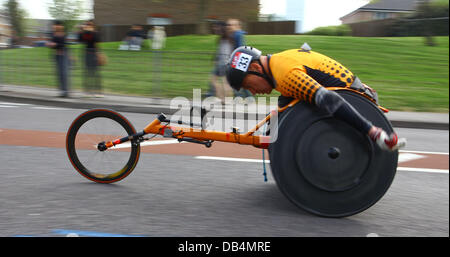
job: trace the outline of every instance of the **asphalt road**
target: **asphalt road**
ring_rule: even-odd
[[[0,142],[0,236],[65,236],[70,233],[76,233],[81,236],[112,236],[116,235],[141,236],[363,236],[369,235],[387,236],[449,236],[449,173],[439,173],[402,170],[397,172],[396,178],[386,195],[376,204],[360,214],[340,219],[321,218],[302,211],[293,205],[281,194],[269,172],[269,181],[264,184],[261,163],[198,159],[191,155],[182,155],[143,153],[136,168],[130,176],[117,184],[103,185],[86,180],[73,169],[63,148],[22,145],[7,145]],[[0,106],[0,129],[66,132],[71,122],[82,110],[26,105],[9,104],[2,102]],[[400,135],[409,138],[408,150],[414,151],[448,153],[449,141],[448,131],[435,130],[397,129]],[[153,115],[123,113],[139,130],[156,116]]]

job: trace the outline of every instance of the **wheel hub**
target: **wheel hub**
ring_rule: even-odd
[[[340,155],[340,151],[339,148],[335,147],[331,147],[330,149],[329,147],[328,154],[329,158],[333,159],[337,159]]]
[[[348,190],[358,185],[369,166],[371,158],[371,147],[366,137],[345,123],[334,119],[326,119],[312,124],[305,132],[299,142],[296,154],[296,160],[299,171],[309,183],[322,190],[333,192]]]
[[[106,144],[104,140],[103,142],[100,142],[97,147],[98,150],[102,152],[107,150]]]

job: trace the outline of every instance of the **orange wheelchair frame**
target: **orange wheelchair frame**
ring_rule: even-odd
[[[138,138],[148,134],[157,134],[172,137],[182,141],[204,144],[205,146],[210,147],[213,141],[217,141],[242,144],[247,145],[252,145],[258,148],[268,149],[269,143],[269,136],[255,136],[254,133],[272,118],[275,112],[271,112],[252,129],[245,133],[241,134],[236,131],[228,132],[224,132],[204,130],[166,125],[162,125],[161,122],[170,123],[170,121],[162,114],[146,126],[143,131],[130,136],[99,144],[99,150],[105,150],[125,142],[138,139]],[[363,96],[376,104],[374,100],[365,94],[349,88],[334,87],[326,89],[331,90],[345,90],[353,92]],[[300,100],[296,99],[291,101],[288,105],[277,109],[278,113],[282,112],[298,103]],[[384,112],[388,112],[387,109],[377,104],[378,108]]]

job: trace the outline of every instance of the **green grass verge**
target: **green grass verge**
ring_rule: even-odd
[[[437,47],[424,46],[424,38],[416,37],[394,38],[368,38],[295,35],[289,36],[261,35],[256,36],[250,35],[245,38],[248,44],[258,48],[265,53],[276,53],[287,49],[300,47],[305,41],[316,51],[335,59],[350,69],[364,82],[378,91],[381,104],[391,110],[448,112],[449,102],[449,37],[436,37]],[[189,35],[168,38],[162,60],[156,54],[148,51],[135,52],[127,51],[117,51],[120,42],[101,43],[109,61],[102,69],[102,83],[106,92],[134,95],[169,97],[181,96],[192,97],[192,88],[200,88],[204,91],[208,89],[209,75],[212,69],[212,56],[215,50],[216,37]],[[0,51],[0,62],[1,66],[0,81],[7,84],[46,86],[56,87],[53,57],[50,49],[41,48],[13,49]],[[77,60],[72,71],[72,88],[81,88],[82,83],[81,54],[80,46],[72,46],[73,54]],[[145,43],[143,50],[149,50]]]

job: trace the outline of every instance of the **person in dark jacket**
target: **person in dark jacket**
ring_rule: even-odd
[[[67,46],[65,30],[64,25],[61,21],[55,21],[52,28],[53,30],[51,41],[47,42],[45,45],[55,50],[56,71],[58,80],[59,88],[61,92],[59,96],[62,97],[68,97],[69,85],[69,69],[70,71],[69,64],[70,66],[69,54]]]
[[[99,48],[98,44],[99,40],[99,36],[96,31],[94,21],[90,20],[83,25],[81,30],[78,35],[78,41],[85,44],[85,48],[84,61],[85,66],[84,79],[83,84],[85,92],[96,97],[103,97],[102,92],[101,80],[98,59]]]

